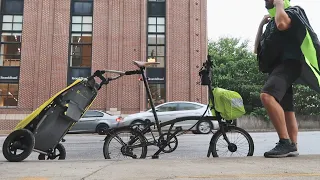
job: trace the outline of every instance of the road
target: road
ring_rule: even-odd
[[[100,160],[104,159],[102,147],[104,142],[104,136],[99,135],[87,134],[69,134],[65,137],[66,141],[64,143],[67,153],[67,160]],[[178,137],[179,143],[178,148],[173,152],[168,154],[164,154],[160,155],[160,159],[190,159],[205,158],[207,153],[208,144],[212,135],[203,135],[185,134]],[[299,132],[298,140],[299,140],[298,148],[301,155],[309,155],[320,154],[320,144],[318,144],[320,141],[320,132]],[[269,150],[274,147],[277,140],[277,136],[275,132],[250,132],[251,135],[254,141],[255,145],[255,149],[254,156],[262,156],[265,151]],[[2,154],[2,146],[5,136],[0,136],[0,142],[1,146],[0,149],[1,153],[0,157],[0,161],[6,161]],[[157,149],[154,147],[148,147],[148,156],[151,156]],[[32,153],[28,158],[28,160],[37,160],[38,153]]]

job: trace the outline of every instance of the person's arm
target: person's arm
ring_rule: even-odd
[[[283,31],[287,30],[290,26],[291,24],[291,20],[287,13],[285,12],[284,8],[284,4],[283,0],[274,0],[274,6],[276,7],[276,11],[275,20],[278,30]]]
[[[263,26],[269,22],[270,21],[270,17],[269,15],[265,15],[259,25],[255,40],[254,49],[254,53],[257,54],[257,50],[260,42],[263,31]]]
[[[260,23],[256,36],[255,40],[254,49],[254,53],[257,54],[257,50],[260,42],[263,30],[263,28],[264,24]]]

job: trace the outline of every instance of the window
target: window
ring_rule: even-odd
[[[23,14],[23,9],[24,3],[23,5],[23,0],[2,0],[2,2],[3,2],[1,6],[3,7],[2,10],[2,14]]]
[[[4,83],[0,83],[0,107],[8,107],[17,106],[18,102],[18,84],[12,84]]]
[[[196,104],[188,103],[182,103],[180,104],[179,105],[179,110],[183,110],[181,111],[186,110],[194,110],[202,108],[202,106]]]
[[[150,87],[151,95],[155,105],[163,104],[166,100],[166,90],[165,92],[166,87],[165,76],[157,73],[162,71],[165,72],[166,60],[166,11],[165,13],[166,7],[166,0],[148,0],[147,35],[147,62],[159,62],[159,64],[148,67],[147,72],[148,75],[152,76],[150,79],[148,76],[148,80]],[[151,103],[147,102],[149,109]]]
[[[87,111],[84,115],[83,117],[85,118],[96,117],[103,117],[103,113],[96,111]]]
[[[1,17],[2,21],[1,26],[1,35],[0,58],[0,66],[15,66],[19,67],[21,58],[21,40],[23,20],[23,0],[2,0]]]
[[[165,11],[166,7],[165,7],[166,5],[164,0],[161,1],[159,0],[155,1],[149,1],[148,4],[148,15],[151,16],[165,16]]]
[[[70,67],[91,67],[92,45],[92,16],[72,16],[72,30],[70,41],[71,48],[70,49]]]
[[[1,45],[0,50],[1,48],[0,59],[0,66],[20,66],[21,52],[21,33],[14,33],[8,32],[5,32],[1,33]]]
[[[158,62],[161,64],[157,65],[152,66],[154,67],[163,68],[165,67],[165,17],[148,17],[148,57],[147,61],[150,62]]]
[[[165,102],[165,84],[149,84],[151,95],[153,101],[155,106],[159,105]],[[148,107],[151,108],[150,103],[148,103]]]
[[[1,24],[0,33],[1,37],[0,44],[0,69],[1,73],[0,82],[0,107],[16,107],[18,104],[19,78],[21,55],[21,44],[23,25],[23,16],[24,0],[1,0]]]
[[[92,58],[92,41],[93,19],[93,2],[90,0],[72,0],[71,13],[70,39],[69,64],[69,78],[68,83],[70,84],[76,77],[71,77],[72,72],[78,72],[78,74],[91,74]],[[81,78],[80,76],[76,78]]]
[[[90,1],[84,1],[78,0],[80,1],[75,1],[73,2],[72,11],[73,14],[84,15],[92,15],[93,13],[93,3]]]
[[[173,111],[177,111],[178,109],[178,104],[176,103],[169,103],[171,104],[167,104],[160,106],[157,108],[158,112],[162,112]]]

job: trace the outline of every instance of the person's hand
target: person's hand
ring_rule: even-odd
[[[283,6],[284,4],[284,0],[274,0],[274,3],[273,1],[274,6]]]
[[[271,16],[270,18],[270,15],[265,15],[262,20],[260,24],[263,25],[267,24],[270,20]]]

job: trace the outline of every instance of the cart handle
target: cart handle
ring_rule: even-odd
[[[107,78],[108,80],[109,81],[117,79],[125,75],[125,72],[121,71],[113,70],[104,70],[103,73],[108,73],[106,72],[117,74],[117,76],[109,77]]]
[[[96,70],[94,74],[90,77],[89,78],[89,79],[95,77],[96,77],[100,78],[101,82],[99,85],[98,89],[100,89],[104,84],[108,84],[110,81],[115,80],[125,75],[141,74],[143,72],[140,70],[128,71],[122,72],[124,71],[110,70]],[[108,77],[104,77],[104,74],[107,73],[107,72],[117,74],[116,76]]]
[[[102,82],[100,83],[100,87],[104,84],[108,84],[109,82],[109,81],[117,79],[126,74],[125,73],[125,72],[113,70],[97,70],[93,75],[93,76],[98,77],[99,77]],[[107,72],[118,74],[117,76],[109,77],[105,78],[103,75]]]

